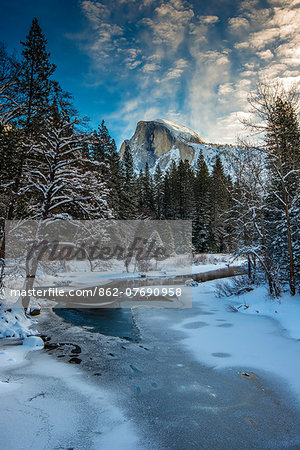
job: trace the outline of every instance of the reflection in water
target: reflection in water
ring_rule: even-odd
[[[116,336],[134,341],[139,341],[139,332],[134,322],[130,308],[119,308],[121,309],[111,308],[107,309],[103,308],[90,309],[84,308],[71,309],[67,308],[56,308],[54,310],[56,314],[64,319],[64,320],[77,326],[88,327],[89,331],[94,332],[98,332],[105,335],[112,336]]]

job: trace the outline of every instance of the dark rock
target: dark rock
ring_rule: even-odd
[[[83,361],[81,359],[76,357],[72,357],[68,362],[72,364],[79,364]]]
[[[45,342],[47,342],[51,340],[51,337],[49,337],[45,335],[40,335],[41,339]]]
[[[55,343],[45,343],[44,348],[46,350],[51,351],[56,349],[59,348],[59,344]]]

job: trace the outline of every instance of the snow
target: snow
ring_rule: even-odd
[[[0,373],[2,377],[2,373],[9,369],[15,369],[20,367],[26,364],[26,358],[29,352],[35,350],[39,350],[43,348],[44,344],[41,338],[36,336],[33,336],[26,338],[22,341],[21,345],[13,344],[8,341],[0,340]],[[11,389],[11,386],[9,386],[2,381],[0,393]]]
[[[1,406],[0,445],[2,449],[11,450],[19,448],[23,450],[32,449],[74,448],[129,449],[136,449],[138,438],[130,421],[125,419],[121,411],[114,404],[116,400],[113,394],[95,385],[77,368],[60,362],[41,352],[31,352],[41,348],[40,338],[32,337],[24,340],[24,345],[0,347],[0,396]]]
[[[188,142],[189,147],[191,147],[193,156],[190,162],[192,169],[196,169],[197,162],[201,151],[202,151],[207,165],[210,170],[211,170],[215,162],[216,157],[220,155],[224,167],[230,175],[232,171],[230,165],[227,161],[226,157],[233,148],[229,146],[222,146],[210,144],[200,144]],[[150,171],[153,175],[157,166],[159,165],[163,171],[170,169],[173,161],[177,164],[180,162],[180,150],[175,144],[169,151],[163,154],[156,159],[155,164],[151,167],[150,163]],[[133,158],[135,167],[138,168],[138,161],[135,156],[133,151]],[[182,142],[184,140],[181,138]],[[180,137],[177,138],[180,140]]]
[[[185,126],[181,125],[180,125],[169,120],[163,119],[157,119],[153,122],[157,122],[163,124],[171,131],[175,138],[180,139],[178,140],[182,139],[188,141],[192,138],[190,137],[196,138],[200,142],[201,140],[197,134],[191,129]]]
[[[44,347],[44,343],[42,339],[40,337],[36,336],[31,336],[23,339],[22,346],[30,350],[39,349],[45,348]]]
[[[0,329],[2,336],[9,334],[10,340],[0,340],[0,398],[3,414],[0,426],[0,439],[7,450],[18,448],[21,441],[25,444],[22,448],[74,448],[129,449],[142,448],[136,430],[117,405],[117,395],[97,385],[78,367],[68,365],[40,351],[43,347],[43,342],[38,336],[32,336],[32,322],[14,307],[9,312],[2,303]],[[216,286],[219,280],[201,283],[196,286],[182,286],[182,291],[192,293],[193,301],[193,314],[182,315],[176,325],[172,324],[171,329],[181,332],[181,344],[199,362],[217,370],[228,368],[270,378],[280,389],[284,388],[294,398],[296,407],[300,405],[300,386],[299,382],[300,360],[299,356],[300,344],[300,297],[291,298],[287,293],[279,301],[270,299],[264,286],[242,295],[223,298],[216,297]],[[197,264],[192,265],[182,258],[177,257],[163,262],[159,270],[149,272],[146,276],[166,277],[207,272],[234,264],[242,264],[244,260],[233,261],[229,254],[213,255],[196,255]],[[72,272],[58,273],[54,276],[45,275],[43,282],[60,285],[66,290],[71,287],[96,286],[105,280],[138,277],[138,272],[127,273],[121,270],[123,266],[116,266],[117,271],[91,272]],[[14,342],[13,337],[23,337],[22,345],[7,345]],[[238,312],[230,312],[229,305],[234,305]],[[16,433],[11,432],[12,422]]]
[[[33,322],[25,316],[23,308],[18,304],[13,307],[9,307],[4,304],[4,298],[0,296],[0,338],[24,338],[33,334],[37,334],[36,330],[32,329]]]
[[[230,175],[232,171],[228,156],[232,151],[239,149],[236,146],[206,143],[204,143],[197,133],[188,127],[178,124],[166,119],[157,119],[151,122],[164,125],[172,135],[176,142],[169,151],[158,156],[149,151],[147,159],[150,171],[153,175],[158,164],[163,171],[170,169],[173,160],[177,165],[181,158],[180,144],[182,143],[190,147],[191,151],[190,156],[191,160],[190,163],[193,170],[196,166],[200,151],[202,151],[209,169],[212,169],[215,162],[216,156],[220,156],[225,169]],[[132,138],[129,140],[131,153],[133,158],[134,168],[138,176],[140,169],[144,169],[145,163],[144,157],[141,156],[146,148],[147,150],[149,143],[145,142],[140,142],[138,134],[134,134]]]
[[[139,271],[133,271],[134,267],[134,262],[129,266],[129,273],[125,271],[124,261],[112,260],[108,266],[102,270],[98,270],[90,271],[90,264],[85,261],[76,261],[68,262],[66,270],[62,271],[62,267],[53,265],[51,272],[40,265],[36,279],[35,287],[39,288],[51,286],[66,290],[73,288],[93,287],[116,279],[131,278],[135,278],[139,277]],[[232,255],[228,254],[200,254],[196,256],[197,263],[192,264],[189,256],[183,256],[179,255],[158,262],[156,267],[156,262],[152,262],[155,269],[147,271],[147,277],[171,277],[179,275],[189,275],[213,271],[217,269],[225,268],[230,265],[238,266],[244,263],[244,259],[234,259]],[[20,274],[17,279],[8,274],[6,280],[6,296],[7,304],[11,305],[15,298],[10,298],[11,289],[23,289],[24,274]],[[96,267],[98,262],[95,262]]]
[[[243,314],[266,316],[271,318],[279,322],[282,332],[287,336],[294,339],[300,339],[300,295],[293,297],[285,293],[279,300],[266,298],[266,290],[262,287],[244,295],[239,297],[239,303],[249,306],[246,309],[242,307],[240,310]]]
[[[91,380],[90,376],[79,368],[54,359],[40,351],[43,347],[43,341],[37,336],[25,337],[21,345],[8,345],[12,340],[0,340],[0,396],[2,416],[0,426],[0,447],[6,450],[19,448],[22,442],[22,450],[37,448],[97,448],[113,450],[143,448],[142,442],[132,423],[118,406],[118,392],[114,393]],[[214,292],[219,281],[201,283],[197,286],[182,286],[183,292],[193,292],[193,313],[179,318],[179,323],[171,325],[171,329],[180,331],[183,337],[181,343],[199,362],[215,369],[233,368],[242,372],[253,372],[255,376],[270,375],[280,387],[285,386],[300,405],[299,370],[300,330],[299,326],[300,308],[300,297],[291,298],[285,293],[280,302],[267,298],[265,288],[261,287],[239,297],[217,298]],[[208,271],[227,265],[228,255],[205,256],[202,264],[194,265],[192,271]],[[66,277],[78,285],[96,283],[103,274],[82,272],[61,274],[56,280]],[[228,305],[241,306],[236,313],[229,311]],[[181,274],[185,267],[173,267],[173,273]],[[124,277],[136,275],[124,273]],[[118,278],[121,273],[114,273]],[[181,368],[180,359],[177,366]]]
[[[293,394],[296,400],[300,403],[300,386],[299,382],[300,362],[299,354],[300,346],[299,340],[300,336],[299,322],[300,312],[300,297],[294,299],[283,297],[281,304],[276,304],[268,298],[266,302],[266,292],[265,288],[260,288],[239,298],[219,298],[215,297],[216,281],[210,281],[191,288],[193,292],[193,307],[197,309],[192,318],[183,320],[181,324],[173,328],[184,333],[183,345],[193,353],[197,360],[216,369],[236,367],[243,371],[258,371],[267,372],[280,378]],[[252,305],[242,313],[229,311],[228,305],[240,306],[241,300]],[[282,329],[286,330],[283,334]]]
[[[165,169],[163,170],[167,170],[170,169],[173,161],[177,164],[179,163],[181,158],[180,155],[180,150],[177,148],[173,146],[168,152],[163,154],[156,160],[155,164],[151,170],[151,173],[154,173],[157,166],[159,165]],[[167,161],[167,163],[164,162]]]

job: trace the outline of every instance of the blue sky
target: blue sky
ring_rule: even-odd
[[[65,89],[73,93],[76,106],[81,114],[91,117],[91,126],[97,126],[103,118],[118,144],[133,134],[137,121],[166,118],[190,127],[208,142],[233,143],[242,131],[238,118],[247,115],[247,96],[259,76],[269,80],[281,79],[287,85],[300,81],[299,71],[300,57],[299,43],[300,5],[299,0],[244,0],[240,1],[218,0],[101,0],[0,0],[0,40],[5,42],[10,50],[20,51],[19,41],[24,40],[30,26],[32,18],[36,16],[48,41],[48,48],[57,67],[55,77]]]

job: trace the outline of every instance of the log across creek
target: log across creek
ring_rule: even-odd
[[[100,295],[97,293],[102,287],[107,293],[107,290],[116,291],[123,293],[128,289],[145,288],[153,286],[159,287],[164,286],[170,287],[175,286],[184,285],[187,280],[193,280],[199,283],[219,279],[243,275],[246,273],[246,269],[239,266],[230,266],[201,273],[170,276],[170,275],[129,277],[125,278],[107,279],[105,283],[88,287],[81,288],[85,291],[95,291],[95,295],[88,298],[69,296],[69,289],[75,289],[71,286],[65,287],[63,296],[57,297],[51,294],[51,290],[47,291],[48,288],[43,287],[45,294],[45,298],[57,301],[61,305],[58,307],[67,307],[71,308],[78,307],[117,307],[123,302],[129,299],[124,296],[121,298],[115,298],[111,295]],[[151,300],[160,301],[162,300],[171,302],[175,299],[160,295],[156,299],[151,295]]]

